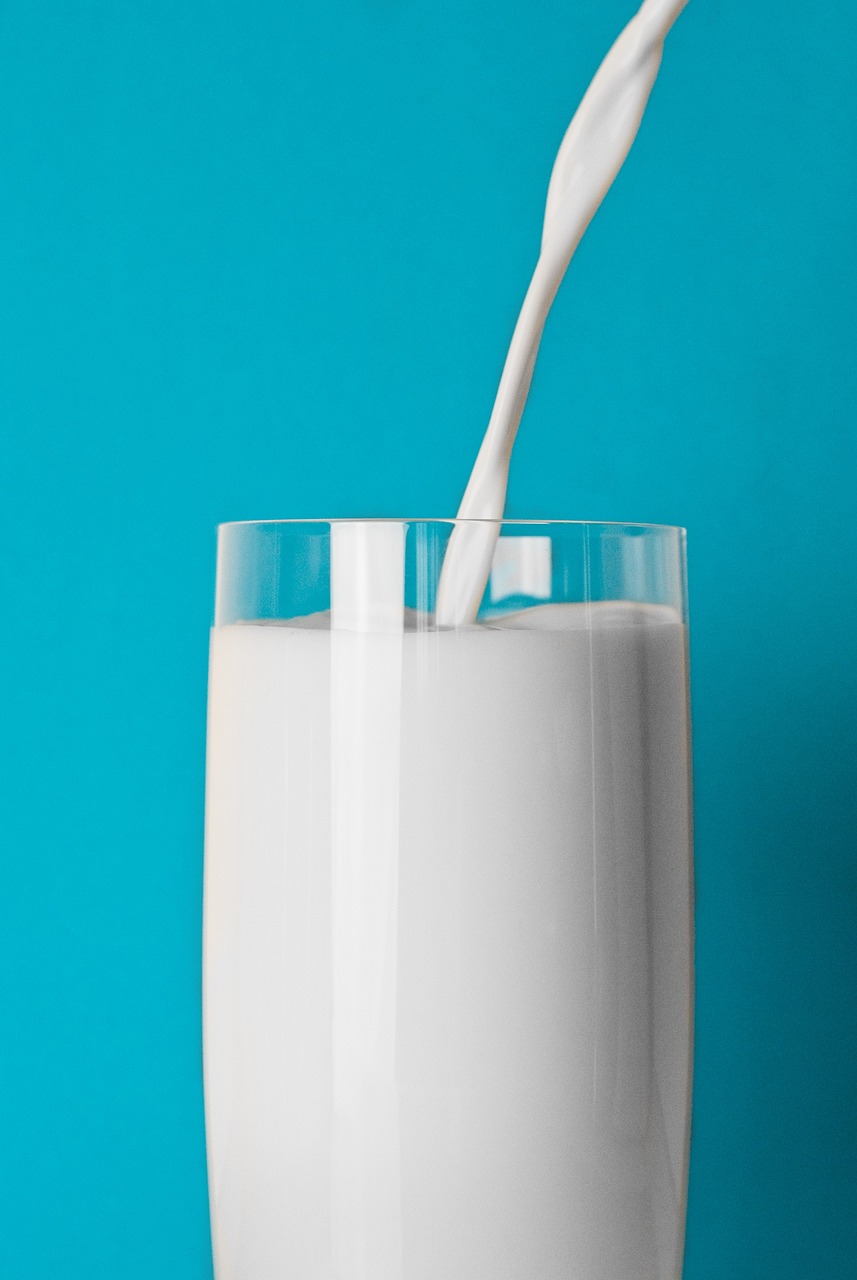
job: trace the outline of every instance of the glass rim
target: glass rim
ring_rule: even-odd
[[[538,519],[521,519],[506,517],[499,519],[465,517],[299,517],[227,521],[216,524],[217,532],[233,529],[268,526],[372,524],[423,525],[433,524],[450,525],[472,525],[548,527],[570,527],[621,530],[641,530],[686,536],[686,527],[664,523],[584,520],[546,518]]]

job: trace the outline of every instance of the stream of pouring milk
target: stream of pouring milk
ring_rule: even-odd
[[[646,0],[605,57],[572,120],[557,155],[549,185],[539,259],[518,318],[489,423],[458,512],[458,520],[496,522],[503,518],[510,456],[527,397],[545,320],[565,272],[585,231],[623,163],[634,140],[660,64],[665,37],[688,0]],[[497,523],[457,525],[447,548],[438,594],[437,619],[441,626],[455,626],[474,621],[487,583],[498,533]]]

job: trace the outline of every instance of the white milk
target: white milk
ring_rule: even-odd
[[[603,62],[565,136],[550,183],[540,256],[515,332],[487,432],[444,561],[437,602],[438,631],[425,616],[403,617],[404,525],[331,528],[331,618],[215,628],[211,654],[205,901],[205,1062],[209,1180],[217,1280],[677,1280],[681,1266],[687,1168],[692,982],[687,679],[685,629],[670,608],[629,604],[553,605],[473,626],[494,558],[512,449],[547,313],[571,256],[632,143],[660,63],[664,38],[686,0],[646,0]]]
[[[688,716],[684,627],[668,608],[630,604],[550,605],[459,632],[409,629],[392,632],[329,630],[326,615],[304,625],[229,625],[212,632],[205,905],[205,1058],[210,1190],[217,1280],[678,1280],[682,1250],[688,1137],[691,971]]]

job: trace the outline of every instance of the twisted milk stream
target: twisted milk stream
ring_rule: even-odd
[[[527,397],[545,321],[564,274],[585,231],[631,148],[660,65],[665,37],[688,0],[647,0],[622,32],[598,70],[568,128],[555,161],[549,185],[539,259],[518,318],[488,426],[458,512],[458,520],[497,522],[503,517],[511,453]],[[493,522],[481,526],[463,524],[455,527],[445,556],[437,603],[438,624],[453,627],[475,620],[490,572],[498,528]]]

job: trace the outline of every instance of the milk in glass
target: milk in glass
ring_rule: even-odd
[[[459,630],[438,630],[414,614],[397,629],[331,630],[329,615],[285,623],[226,625],[212,633],[205,906],[205,1061],[210,1187],[217,1280],[677,1280],[681,1264],[689,1116],[691,939],[686,635],[678,615],[666,606],[608,603],[546,605]]]

